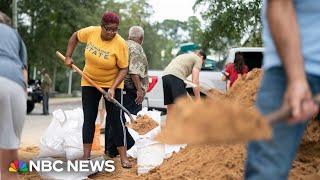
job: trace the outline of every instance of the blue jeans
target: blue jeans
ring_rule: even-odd
[[[278,180],[287,179],[289,171],[291,168],[292,162],[296,155],[297,150],[306,127],[307,123],[301,123],[293,125],[289,125],[284,121],[280,121],[277,123],[273,124],[273,138],[268,141],[255,141],[248,144],[247,151],[247,159],[246,164],[245,179],[270,180]],[[284,69],[279,67],[274,67],[265,71],[257,98],[256,107],[265,115],[280,108],[286,88],[286,83],[287,85]],[[308,81],[313,94],[320,93],[320,76],[307,75]]]
[[[44,115],[48,115],[49,113],[49,92],[43,92],[43,113]]]

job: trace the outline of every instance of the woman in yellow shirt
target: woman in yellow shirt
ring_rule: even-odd
[[[69,40],[66,55],[66,65],[69,66],[73,63],[72,56],[74,49],[79,41],[86,44],[85,53],[85,60],[84,73],[101,87],[105,89],[108,93],[108,98],[114,98],[122,104],[123,98],[122,88],[124,87],[123,80],[127,73],[128,61],[128,48],[123,38],[117,34],[120,20],[118,15],[112,12],[105,12],[102,18],[100,26],[92,26],[81,29],[73,34]],[[126,151],[132,147],[135,143],[125,126],[125,121],[123,112],[112,103],[110,101],[106,101],[107,116],[106,121],[105,153],[110,157],[114,157],[120,154],[122,167],[127,168],[131,168],[132,166],[127,157]],[[82,90],[82,103],[84,115],[83,133],[83,146],[84,152],[83,159],[89,159],[91,154],[91,149],[95,128],[95,122],[97,114],[99,101],[102,95],[99,91],[84,79],[82,78],[81,82]]]

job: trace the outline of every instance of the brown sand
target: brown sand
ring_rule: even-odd
[[[318,120],[315,117],[311,119],[308,124],[303,138],[302,141],[303,146],[305,144],[315,143],[319,143],[320,139],[320,121]]]
[[[138,176],[136,173],[137,168],[136,161],[130,159],[134,164],[133,169],[123,169],[120,165],[119,158],[113,158],[116,163],[116,172],[110,173],[100,173],[90,176],[91,179],[101,180],[106,178],[123,180],[142,179],[149,180],[172,179],[243,179],[244,163],[246,155],[244,144],[236,144],[234,145],[227,145],[211,146],[207,145],[195,146],[189,146],[177,154],[174,154],[171,158],[167,160],[158,168],[143,176]],[[289,179],[295,180],[298,179],[319,179],[320,175],[320,144],[307,144],[309,145],[301,146],[296,159],[293,164],[293,167],[290,173]],[[20,178],[26,180],[37,180],[42,178],[36,173],[29,173],[24,175],[20,175]],[[32,152],[20,151],[20,159],[25,160],[29,159],[32,154],[32,158],[38,154],[38,152]],[[97,155],[101,155],[104,153],[101,151],[93,153]]]
[[[244,145],[237,144],[239,145],[231,145],[211,146],[207,145],[195,146],[190,146],[178,153],[168,160],[159,168],[144,177],[149,180],[158,179],[241,179],[243,172],[243,164],[245,157]]]
[[[218,97],[225,99],[225,100],[235,102],[240,104],[246,107],[252,109],[256,100],[256,95],[260,85],[260,83],[262,76],[262,70],[260,69],[254,69],[251,71],[245,76],[240,77],[234,84],[230,89],[228,92],[224,93],[220,91],[214,89],[210,89],[209,91],[209,95],[215,98]]]
[[[189,143],[187,144],[234,143],[245,142],[249,140],[266,139],[271,139],[271,128],[254,107],[255,95],[257,91],[261,77],[261,70],[255,69],[247,75],[240,78],[231,89],[226,94],[213,89],[207,93],[210,98],[205,99],[200,102],[192,102],[187,99],[182,99],[177,102],[172,114],[172,116],[168,117],[166,124],[160,135],[158,136],[158,140],[165,143],[172,144]]]
[[[238,103],[242,104],[246,107],[250,107],[251,109],[253,107],[256,100],[256,95],[260,85],[260,83],[262,76],[262,70],[260,69],[253,69],[253,70],[249,72],[246,76],[243,76],[237,80],[231,88],[226,94],[226,95],[228,99],[233,101],[234,100]]]
[[[136,120],[131,124],[127,125],[141,135],[143,135],[147,133],[151,130],[158,126],[158,123],[155,121],[150,117],[146,115],[142,115],[144,116],[138,116]]]
[[[210,145],[188,146],[180,152],[164,162],[160,167],[152,171],[148,175],[138,176],[136,174],[137,167],[135,161],[131,160],[135,165],[133,169],[122,169],[119,162],[119,158],[113,158],[116,162],[116,173],[99,173],[89,178],[95,179],[119,179],[123,180],[142,179],[150,180],[167,179],[243,179],[244,163],[246,157],[245,146],[244,144],[234,144],[232,145]],[[313,180],[320,179],[320,152],[319,135],[319,123],[314,119],[308,124],[308,129],[304,137],[304,143],[301,145],[289,176],[289,180],[308,179]],[[36,156],[38,153],[38,147],[32,147],[30,148],[23,148],[20,152],[21,159],[24,159]],[[41,179],[35,172],[34,174],[21,175],[21,179]],[[102,155],[103,151],[93,153],[97,155]],[[253,105],[255,98],[250,98],[252,102]],[[247,84],[246,86],[252,86]]]
[[[207,144],[234,143],[245,142],[249,140],[264,139],[271,139],[271,129],[264,119],[258,113],[253,111],[254,110],[249,111],[234,103],[225,101],[218,98],[212,99],[208,98],[200,102],[191,102],[185,99],[182,99],[178,101],[172,114],[167,120],[165,126],[156,140],[169,144],[180,144],[184,143],[193,144]]]

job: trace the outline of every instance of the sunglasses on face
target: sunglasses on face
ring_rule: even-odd
[[[117,33],[120,29],[117,27],[113,28],[106,26],[108,25],[101,24],[106,31],[106,32]]]

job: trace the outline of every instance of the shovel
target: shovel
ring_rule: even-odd
[[[129,117],[131,121],[131,123],[135,121],[135,120],[129,111],[115,99],[113,98],[110,100],[108,100],[108,94],[104,89],[100,87],[85,74],[76,66],[73,63],[70,67],[78,73],[87,81],[101,92],[104,98],[109,101],[113,103],[118,107],[124,111]],[[56,54],[64,63],[65,59],[64,55],[59,52],[60,51],[56,51]]]
[[[206,95],[206,96],[210,96],[211,95],[207,93],[210,91],[208,90],[213,89],[207,85],[200,84],[198,85],[188,80],[184,80],[184,83],[192,87],[193,88],[199,87],[200,88],[200,92]]]
[[[270,125],[283,119],[290,117],[292,112],[289,106],[283,106],[278,110],[269,114],[270,115],[263,116],[257,111],[253,109],[249,109],[230,101],[226,101],[213,96],[208,93],[209,97],[200,102],[191,102],[187,99],[179,99],[172,111],[171,115],[167,116],[167,120],[162,132],[155,139],[161,142],[168,144],[182,144],[186,143],[191,144],[217,144],[242,143],[254,140],[271,139],[272,135],[272,130]],[[320,104],[320,95],[313,98],[315,103]],[[186,83],[194,87],[198,86],[187,81]]]

